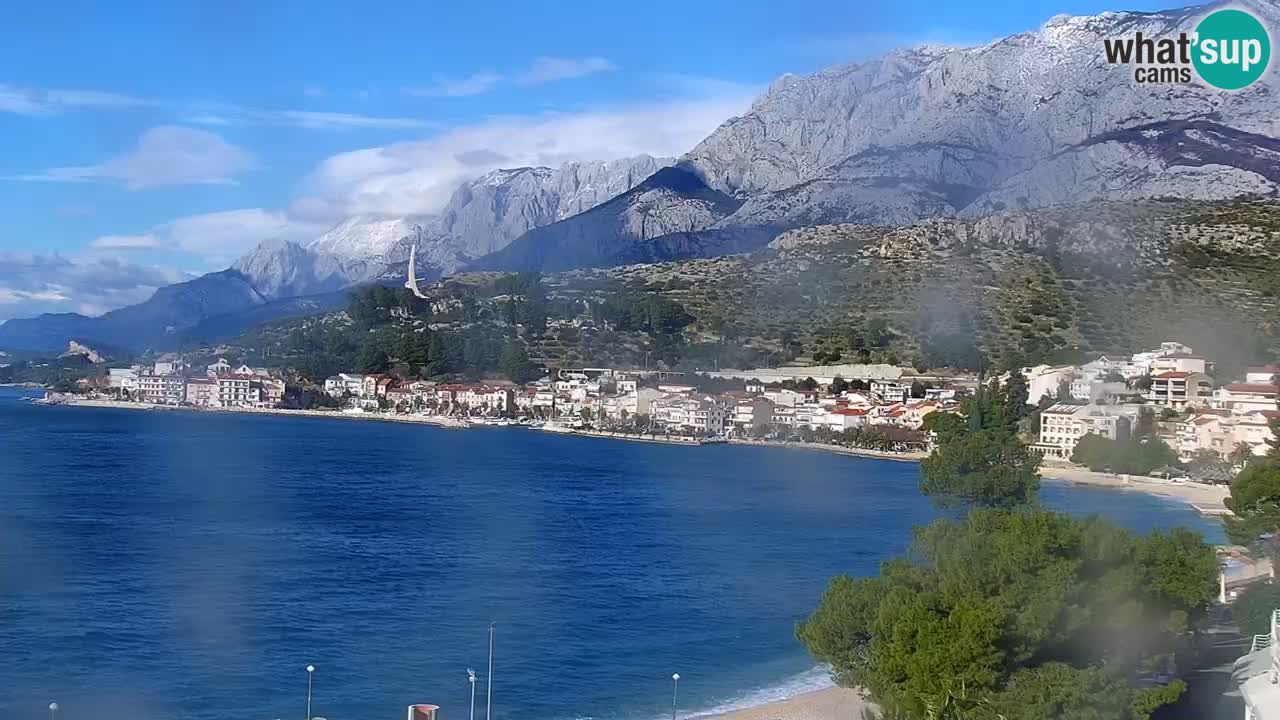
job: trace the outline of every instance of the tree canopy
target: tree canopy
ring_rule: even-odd
[[[1274,457],[1274,452],[1269,456],[1253,460],[1237,475],[1231,486],[1230,496],[1224,502],[1234,515],[1224,518],[1226,533],[1233,543],[1248,545],[1255,544],[1263,534],[1280,532],[1280,457]]]
[[[1132,437],[1122,440],[1114,440],[1090,433],[1079,438],[1071,456],[1072,463],[1088,466],[1091,470],[1140,475],[1146,475],[1163,466],[1179,466],[1179,460],[1176,452],[1161,439],[1152,437],[1148,438]]]
[[[1017,434],[1017,423],[1027,410],[1025,385],[1013,385],[1013,403],[1005,389],[995,382],[988,387],[979,387],[979,392],[961,405],[965,421],[952,420],[935,412],[927,427],[937,435],[934,452],[921,463],[921,491],[943,506],[970,504],[986,507],[1012,507],[1035,502],[1039,486],[1039,455],[1030,450]]]
[[[926,718],[940,706],[980,706],[1023,720],[1057,720],[1068,717],[1127,720],[1144,718],[1153,706],[1152,692],[1138,689],[1139,676],[1164,669],[1178,637],[1202,612],[1216,591],[1216,563],[1212,549],[1185,528],[1141,537],[1096,518],[1080,520],[1029,507],[1018,511],[976,510],[961,522],[940,521],[919,530],[907,556],[887,562],[878,578],[834,577],[815,613],[797,627],[797,635],[817,659],[830,663],[840,684],[865,688],[890,718]],[[1155,689],[1163,703],[1176,698],[1177,690]]]

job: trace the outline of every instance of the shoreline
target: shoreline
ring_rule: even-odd
[[[849,720],[863,717],[863,711],[871,707],[871,703],[863,699],[857,690],[839,687],[831,687],[809,691],[790,697],[723,713],[691,715],[698,720]]]
[[[1116,475],[1058,463],[1043,463],[1039,469],[1043,480],[1140,492],[1184,502],[1203,515],[1221,515],[1229,513],[1223,501],[1229,494],[1228,486],[1183,482],[1176,483],[1156,478]],[[161,405],[112,400],[80,399],[73,398],[45,404],[78,407],[90,407],[138,410],[315,417],[334,419],[410,423],[452,429],[462,429],[457,419],[446,416],[394,415],[379,413],[348,413],[332,410],[298,410],[274,408],[207,408]],[[724,443],[706,443],[675,441],[658,436],[654,439],[604,431],[576,431],[563,434],[631,442],[683,445],[694,447],[724,445],[750,446],[827,452],[848,456],[904,462],[918,462],[928,456],[922,452],[897,453],[824,444],[738,439],[731,439]]]

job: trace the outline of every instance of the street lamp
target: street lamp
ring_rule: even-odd
[[[315,666],[309,663],[306,668],[308,675],[307,703],[306,720],[312,720],[311,708],[312,688],[312,677],[315,670]]]
[[[679,673],[675,673],[672,675],[673,685],[672,714],[672,720],[677,720],[677,703],[678,683],[680,679]]]
[[[491,720],[492,692],[493,658],[495,628],[492,622],[489,627],[489,651],[486,695],[486,720]]]
[[[467,670],[471,690],[470,705],[470,711],[469,720],[474,720],[475,702],[475,697],[477,676],[475,670],[468,668]]]
[[[58,709],[59,711],[59,706],[57,702],[51,702],[48,707],[50,711],[51,720],[56,720]]]

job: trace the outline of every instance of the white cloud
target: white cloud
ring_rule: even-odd
[[[351,214],[400,215],[438,212],[460,182],[496,168],[532,165],[558,166],[573,160],[601,160],[645,154],[674,157],[687,151],[729,117],[749,107],[750,93],[702,100],[673,101],[581,112],[493,118],[477,124],[453,129],[424,140],[341,153],[325,160],[304,183],[305,194],[290,207],[294,215],[332,220]]]
[[[128,109],[157,106],[162,103],[157,101],[113,93],[90,90],[42,89],[17,87],[10,85],[0,84],[0,112],[34,115],[52,114],[72,109]]]
[[[537,57],[530,68],[516,77],[516,82],[520,84],[531,85],[582,77],[615,69],[613,63],[603,57],[571,58]]]
[[[188,123],[215,126],[267,125],[326,131],[358,129],[421,129],[429,127],[430,123],[416,118],[375,116],[352,113],[303,110],[263,110],[222,103],[196,103],[187,108],[183,120]]]
[[[38,174],[14,176],[9,179],[29,181],[72,182],[99,181],[122,183],[131,190],[179,185],[221,183],[231,182],[233,177],[252,168],[255,161],[249,152],[227,142],[218,135],[202,130],[178,126],[160,126],[145,131],[133,149],[98,165],[55,167]]]
[[[284,212],[258,208],[247,208],[186,216],[155,226],[143,233],[128,235],[104,235],[92,240],[90,247],[101,250],[169,250],[186,252],[199,256],[211,267],[225,267],[264,240],[278,239],[305,243],[327,230],[330,225],[292,217]]]
[[[161,246],[160,239],[150,233],[138,235],[107,235],[98,237],[91,243],[91,247],[99,249],[113,249],[124,250],[157,248]]]
[[[131,264],[114,257],[90,256],[71,258],[55,254],[51,255],[0,252],[0,321],[14,317],[27,317],[46,312],[76,312],[88,315],[96,315],[111,309],[140,302],[148,298],[157,288],[187,279],[189,275],[174,268],[151,265]]]
[[[486,71],[473,74],[463,79],[454,81],[441,77],[436,77],[432,85],[425,87],[405,88],[402,94],[419,97],[463,97],[479,95],[487,92],[503,80],[502,76],[493,72]]]

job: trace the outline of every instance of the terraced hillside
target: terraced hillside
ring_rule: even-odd
[[[826,357],[879,354],[867,337],[868,323],[887,322],[889,338],[880,344],[903,359],[932,365],[963,361],[968,338],[993,361],[1040,361],[1071,350],[1128,351],[1174,337],[1239,362],[1276,354],[1280,323],[1280,202],[1198,203],[1151,201],[1139,203],[1099,204],[1026,213],[1008,213],[971,220],[945,219],[896,228],[854,225],[827,225],[788,232],[758,254],[570,273],[548,279],[559,289],[610,280],[665,296],[682,304],[698,320],[686,333],[692,338],[728,338],[781,350],[789,341]]]

